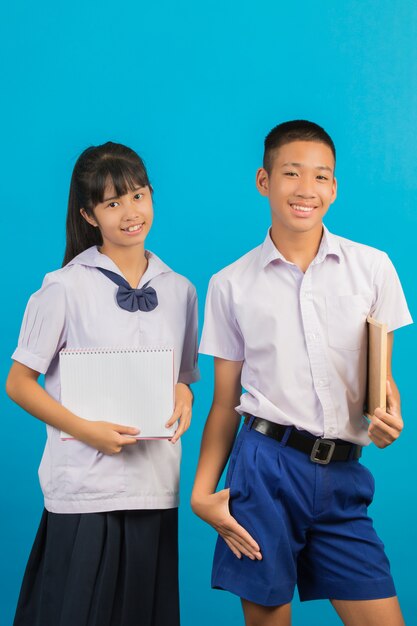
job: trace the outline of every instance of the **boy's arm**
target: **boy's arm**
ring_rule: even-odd
[[[400,435],[403,428],[403,421],[401,415],[400,397],[398,389],[392,376],[392,357],[394,333],[392,332],[388,334],[387,351],[387,407],[386,411],[380,408],[376,409],[370,423],[368,430],[368,434],[371,440],[380,448],[384,448],[393,443]]]
[[[252,559],[262,559],[258,545],[249,534],[230,514],[229,507],[229,489],[224,489],[215,493],[217,485],[230,453],[240,421],[240,416],[236,413],[235,408],[239,403],[241,388],[240,378],[242,365],[242,361],[231,361],[215,357],[215,386],[213,402],[208,416],[203,435],[198,466],[192,495],[191,504],[193,511],[205,521],[212,525],[223,538],[236,557],[241,558],[242,554]]]

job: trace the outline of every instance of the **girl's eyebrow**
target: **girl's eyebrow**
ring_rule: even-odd
[[[106,202],[108,202],[112,200],[118,199],[121,196],[114,196],[109,198],[103,199],[103,203]],[[143,186],[138,186],[140,187],[136,187],[130,191],[135,192],[141,189],[145,189],[144,188]]]

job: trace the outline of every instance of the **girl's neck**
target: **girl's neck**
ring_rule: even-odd
[[[104,244],[99,249],[101,253],[109,257],[117,266],[132,288],[137,288],[139,282],[146,270],[148,265],[148,260],[145,254],[144,246],[145,245],[119,248],[113,247]]]

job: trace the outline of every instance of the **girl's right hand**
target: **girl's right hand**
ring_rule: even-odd
[[[242,554],[253,560],[262,558],[259,546],[251,536],[231,515],[229,509],[229,505],[230,489],[224,489],[213,494],[201,496],[193,495],[191,505],[194,512],[205,521],[214,527],[218,534],[222,536],[227,545],[237,558],[241,558]]]
[[[92,422],[85,420],[80,434],[79,439],[88,445],[107,455],[119,454],[123,447],[127,445],[136,445],[138,440],[134,436],[139,434],[140,431],[136,428],[126,426],[102,421]]]
[[[38,380],[40,373],[14,360],[7,380],[6,387],[8,395],[25,410],[58,430],[68,433],[77,440],[81,441],[105,454],[110,455],[119,453],[125,445],[134,445],[138,441],[133,437],[140,432],[138,429],[122,425],[100,421],[92,422],[84,419],[72,413],[48,394],[43,387],[39,386]]]

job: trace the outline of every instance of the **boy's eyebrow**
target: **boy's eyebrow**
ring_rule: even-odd
[[[302,167],[303,165],[302,163],[292,162],[287,162],[282,164],[282,167],[292,166],[293,167]],[[331,167],[327,166],[315,166],[315,169],[321,170],[325,170],[331,172],[333,172],[333,169]]]
[[[104,202],[108,202],[112,200],[118,199],[121,196],[112,196],[114,197],[107,198],[102,200],[103,204]],[[135,192],[139,190],[145,188],[142,186],[138,186],[131,190],[133,192]]]

